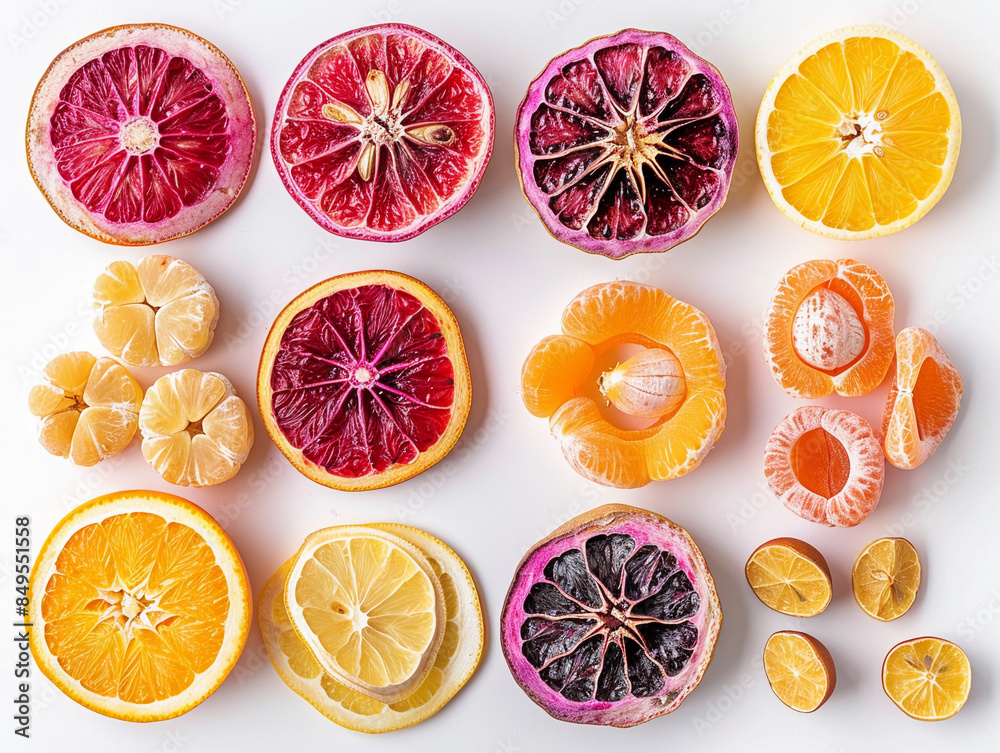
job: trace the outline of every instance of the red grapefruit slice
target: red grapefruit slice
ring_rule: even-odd
[[[333,234],[366,240],[399,241],[410,239],[459,210],[477,189],[491,154],[494,130],[494,108],[490,92],[481,74],[461,53],[427,31],[400,24],[385,24],[357,29],[330,39],[312,50],[297,67],[283,90],[276,110],[271,139],[272,157],[288,192],[317,223]]]
[[[338,490],[355,491],[379,488],[399,483],[425,470],[445,456],[462,434],[471,403],[471,381],[458,322],[442,299],[422,282],[394,271],[365,271],[332,278],[303,292],[280,313],[266,340],[258,373],[258,402],[266,429],[277,446],[300,472],[317,482]]]
[[[95,33],[67,48],[55,59],[38,84],[30,106],[26,137],[28,163],[36,183],[57,214],[70,226],[98,240],[119,245],[148,245],[187,235],[215,219],[233,204],[247,181],[256,142],[256,122],[249,95],[237,70],[225,55],[206,40],[186,30],[162,24],[121,25]]]

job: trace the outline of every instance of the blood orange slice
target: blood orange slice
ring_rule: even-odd
[[[586,251],[618,259],[634,253],[664,251],[693,236],[725,202],[738,149],[738,125],[729,90],[719,72],[670,34],[629,29],[593,41],[555,57],[533,82],[520,106],[515,127],[515,147],[518,170],[524,194],[554,238]]]
[[[367,240],[400,241],[412,238],[457,211],[470,199],[480,182],[493,149],[494,109],[491,94],[481,74],[461,53],[427,31],[400,24],[385,24],[352,30],[315,47],[298,65],[282,92],[275,115],[271,139],[272,157],[288,192],[317,223],[336,235]]]
[[[30,108],[26,134],[28,163],[37,185],[59,216],[73,228],[104,242],[125,245],[148,245],[187,235],[212,221],[233,204],[247,180],[256,141],[256,122],[249,96],[235,67],[221,51],[192,32],[162,24],[122,25],[100,31],[70,46],[55,59],[38,84]]]
[[[257,391],[260,411],[270,437],[298,470],[315,481],[335,489],[354,491],[379,488],[402,482],[440,461],[454,445],[464,428],[471,402],[471,382],[459,325],[444,301],[419,280],[392,271],[366,271],[334,277],[303,292],[280,313],[266,340],[258,374]]]

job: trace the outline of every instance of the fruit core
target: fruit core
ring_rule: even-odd
[[[850,365],[863,353],[866,342],[866,332],[864,324],[853,305],[841,294],[829,288],[822,287],[815,290],[803,299],[795,315],[792,325],[792,340],[795,351],[801,360],[814,368],[825,371],[836,371]]]
[[[791,451],[791,465],[798,480],[809,491],[829,499],[842,491],[850,477],[850,458],[844,445],[834,436],[820,426],[803,434],[794,444]]]
[[[850,158],[854,158],[860,161],[863,156],[873,154],[879,157],[884,157],[882,126],[882,122],[888,118],[888,112],[882,109],[870,114],[862,110],[845,116],[837,128],[837,132],[841,141],[841,150]],[[886,137],[885,143],[891,145],[891,141]]]
[[[527,618],[521,625],[521,652],[545,684],[570,701],[617,702],[629,695],[648,698],[662,690],[668,677],[675,677],[687,666],[696,647],[699,631],[692,621],[700,606],[700,599],[685,571],[679,567],[674,555],[651,543],[638,547],[636,539],[626,533],[592,535],[582,549],[572,548],[551,559],[544,568],[544,579],[533,584],[522,605]]]
[[[686,398],[687,386],[682,364],[673,352],[665,346],[658,345],[654,348],[645,348],[627,360],[602,373],[598,380],[598,385],[601,392],[615,407],[627,414],[646,418],[667,419],[674,415]]]
[[[131,155],[139,155],[147,153],[157,145],[159,137],[159,131],[155,123],[147,117],[140,116],[127,121],[122,124],[119,136],[123,148]]]

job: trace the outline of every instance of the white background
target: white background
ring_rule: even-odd
[[[176,491],[206,508],[224,524],[244,557],[255,593],[311,530],[339,523],[385,520],[414,524],[444,539],[468,561],[480,587],[488,625],[487,648],[478,673],[447,707],[420,726],[376,738],[338,728],[285,687],[266,659],[256,624],[234,673],[210,699],[178,720],[142,726],[100,717],[64,697],[36,672],[32,678],[32,740],[16,744],[36,750],[182,751],[309,749],[509,752],[543,750],[609,751],[616,746],[790,751],[995,749],[1000,725],[1000,563],[996,482],[998,352],[997,193],[998,12],[995,4],[933,0],[845,0],[823,3],[753,0],[623,3],[592,0],[497,0],[491,3],[370,0],[278,4],[257,0],[189,0],[87,3],[82,0],[5,0],[0,25],[0,210],[2,367],[0,371],[3,513],[0,529],[2,615],[11,615],[14,515],[31,515],[34,550],[68,509],[97,495],[135,487]],[[463,51],[484,74],[496,100],[497,134],[493,158],[479,192],[459,214],[408,243],[382,246],[335,238],[317,227],[285,193],[265,148],[241,200],[224,217],[192,236],[152,249],[188,260],[207,276],[222,302],[215,344],[193,366],[226,374],[252,406],[257,362],[266,331],[278,309],[306,287],[334,274],[385,266],[425,280],[449,302],[461,322],[473,376],[474,402],[464,437],[452,461],[396,487],[352,496],[314,485],[288,465],[256,421],[257,445],[239,476],[215,489],[185,490],[169,487],[144,463],[136,441],[121,456],[88,470],[43,452],[25,402],[30,383],[50,356],[77,348],[102,353],[90,327],[89,296],[94,278],[114,259],[139,259],[145,252],[102,245],[63,225],[34,188],[23,155],[23,130],[31,92],[50,61],[62,48],[98,29],[125,22],[161,21],[192,29],[226,51],[246,79],[266,145],[276,100],[287,77],[308,50],[330,36],[384,19],[423,26]],[[637,256],[617,263],[581,253],[550,238],[520,195],[512,158],[512,118],[528,84],[554,54],[629,25],[671,31],[720,68],[732,90],[742,129],[741,152],[728,203],[695,239],[664,255]],[[685,525],[705,551],[726,612],[718,650],[702,684],[675,713],[629,731],[576,726],[552,720],[525,696],[509,675],[498,642],[499,611],[513,569],[529,545],[572,515],[610,501],[648,507]],[[966,393],[955,429],[933,459],[911,473],[890,468],[876,513],[856,529],[831,531],[799,519],[774,500],[764,485],[761,454],[770,429],[799,403],[773,384],[760,353],[759,319],[773,287],[787,268],[809,259],[849,256],[873,265],[885,276],[895,296],[898,328],[915,324],[934,330],[965,378]],[[756,170],[751,132],[759,100],[773,73],[806,42],[828,30],[864,22],[895,26],[932,51],[948,75],[961,105],[964,130],[961,158],[950,189],[935,209],[915,226],[891,237],[848,244],[813,235],[788,222],[771,203]],[[716,448],[697,471],[682,479],[630,491],[591,486],[569,469],[544,422],[526,413],[518,397],[519,366],[534,343],[557,330],[562,307],[584,287],[618,277],[650,282],[701,308],[712,319],[728,361],[729,422]],[[972,696],[958,717],[934,725],[909,720],[882,694],[879,677],[883,655],[898,641],[927,633],[955,640],[968,652],[973,668]],[[805,538],[823,551],[833,570],[835,598],[828,611],[807,621],[783,617],[759,604],[744,581],[743,564],[756,545],[781,534]],[[913,609],[895,623],[879,624],[859,611],[850,593],[850,565],[865,543],[891,533],[908,537],[920,552],[925,578]],[[768,634],[786,627],[808,631],[829,646],[840,678],[832,700],[814,715],[798,715],[778,703],[766,684],[759,658]],[[864,398],[823,400],[879,422],[888,385]],[[12,641],[1,634],[0,699],[14,697]],[[14,726],[9,701],[0,714],[5,751]],[[135,370],[144,388],[163,372]]]

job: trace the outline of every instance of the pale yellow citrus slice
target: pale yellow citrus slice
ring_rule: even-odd
[[[879,621],[889,621],[902,616],[912,605],[920,584],[921,567],[918,555],[912,544],[905,539],[885,537],[872,542],[861,553],[856,560],[852,572],[852,586],[855,600],[865,613]]]
[[[777,73],[765,93],[757,117],[755,139],[759,166],[770,197],[787,217],[804,228],[834,239],[860,239],[881,236],[902,230],[921,218],[944,195],[953,175],[961,141],[961,119],[955,95],[942,69],[926,50],[896,30],[875,26],[856,26],[824,34],[799,51]]]
[[[763,662],[766,676],[773,692],[788,708],[805,713],[814,711],[824,704],[833,693],[836,683],[836,673],[834,663],[829,652],[821,642],[809,635],[793,631],[781,631],[773,634],[765,644]]]
[[[403,700],[419,687],[433,666],[445,633],[446,611],[443,590],[426,556],[414,545],[392,533],[363,526],[340,526],[320,530],[307,537],[288,570],[283,601],[296,634],[334,680],[375,700],[391,704]]]
[[[239,554],[222,528],[204,510],[174,495],[147,491],[127,491],[100,497],[76,508],[57,525],[39,552],[30,580],[30,645],[37,666],[63,692],[81,705],[108,716],[131,721],[154,721],[175,717],[198,705],[219,686],[237,661],[248,634],[251,609],[249,582]]]
[[[912,718],[927,721],[935,721],[949,718],[958,712],[967,700],[971,685],[971,666],[965,653],[955,644],[943,639],[932,637],[923,637],[901,642],[886,655],[882,670],[883,689],[896,706]]]
[[[417,724],[439,711],[465,684],[478,666],[484,646],[484,625],[478,592],[467,567],[451,549],[437,539],[419,530],[397,524],[369,524],[369,528],[379,529],[408,541],[423,551],[441,586],[445,607],[444,635],[433,664],[423,681],[405,699],[389,704],[373,699],[339,682],[325,672],[314,655],[294,630],[283,599],[285,582],[294,559],[287,561],[267,582],[260,596],[258,614],[263,639],[272,663],[283,681],[325,716],[340,725],[358,731],[370,733],[388,732]]]
[[[46,365],[40,382],[32,387],[29,393],[29,408],[32,414],[40,418],[39,441],[48,452],[69,459],[77,465],[90,466],[125,449],[135,434],[143,395],[140,386],[124,367],[111,358],[96,358],[88,352],[78,351],[59,355]]]
[[[230,381],[220,374],[189,369],[183,369],[159,378],[148,390],[139,414],[139,428],[142,435],[142,452],[148,463],[168,482],[176,485],[201,487],[220,483],[234,476],[245,461],[253,444],[253,425],[246,404],[236,395]]]
[[[212,342],[219,315],[219,303],[213,289],[202,275],[186,262],[164,255],[152,255],[141,259],[135,267],[128,261],[114,261],[97,279],[94,286],[95,332],[100,342],[107,350],[130,366],[173,366],[183,364],[204,353]]]
[[[745,566],[746,578],[753,591],[762,603],[774,610],[791,616],[808,617],[818,614],[826,608],[832,599],[832,589],[830,571],[825,559],[814,547],[800,540],[786,537],[772,540],[763,544],[752,553]]]

